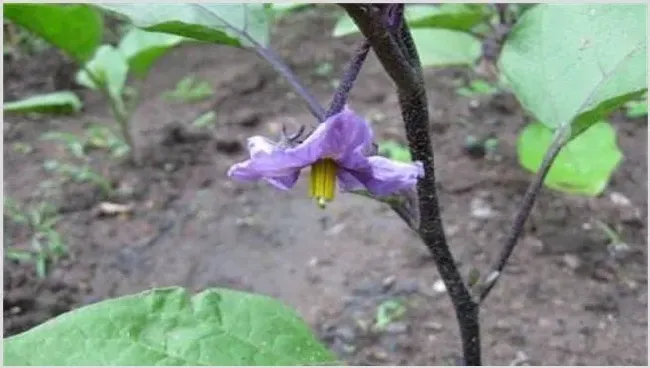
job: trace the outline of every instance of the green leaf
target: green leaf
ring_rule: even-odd
[[[335,363],[335,358],[314,336],[307,324],[285,305],[269,297],[224,289],[210,289],[193,296],[181,288],[163,288],[109,300],[68,312],[28,331],[4,340],[4,365],[118,365],[309,365]]]
[[[425,28],[412,30],[413,39],[418,51],[421,61],[423,67],[435,67],[457,65],[471,65],[480,57],[481,51],[481,42],[467,33],[442,29]]]
[[[127,80],[128,70],[128,64],[125,56],[111,45],[102,45],[97,51],[94,57],[85,66],[86,70],[81,70],[77,75],[77,83],[91,89],[95,89],[106,88],[113,98],[121,98]],[[87,74],[86,69],[92,74],[92,77]],[[96,81],[102,85],[98,86],[95,82]]]
[[[644,117],[648,115],[648,105],[647,101],[630,101],[625,105],[626,109],[626,116],[631,119]]]
[[[479,79],[470,81],[469,87],[462,87],[458,88],[456,92],[460,95],[466,97],[482,96],[486,96],[491,95],[498,92],[498,88],[486,81]]]
[[[71,57],[81,63],[85,62],[92,56],[102,40],[103,28],[103,22],[101,14],[95,9],[87,5],[35,4],[3,4],[4,17],[29,30],[65,52]]]
[[[269,45],[269,24],[264,4],[253,3],[232,5],[220,4],[199,3],[189,4],[144,4],[133,3],[129,4],[111,4],[105,3],[97,6],[116,13],[125,17],[137,27],[149,31],[167,33],[203,41],[234,46],[251,47],[256,43],[264,47]]]
[[[169,101],[174,102],[179,102],[192,103],[202,101],[213,95],[213,88],[206,80],[200,80],[193,76],[187,76],[177,83],[174,90],[163,93],[163,97]]]
[[[441,28],[462,31],[467,31],[483,21],[487,13],[484,5],[480,4],[462,4],[445,3],[438,5],[407,5],[405,11],[405,17],[408,24],[411,28]]]
[[[384,328],[391,323],[398,320],[403,317],[406,312],[406,308],[403,304],[396,300],[387,300],[380,304],[377,309],[376,316],[376,322],[374,326],[375,328],[380,330]]]
[[[314,6],[315,4],[295,2],[284,2],[282,3],[273,3],[271,8],[276,17],[280,17],[292,13]]]
[[[602,119],[612,110],[637,97],[647,89],[647,42],[646,37],[647,5],[611,4],[585,4],[575,5],[553,4],[540,4],[526,12],[513,29],[505,44],[499,61],[500,67],[523,106],[535,115],[538,120],[552,128],[557,128],[570,123],[572,136],[576,136],[593,124]]]
[[[171,34],[145,31],[141,29],[133,27],[128,32],[121,40],[117,48],[124,55],[128,61],[129,69],[135,73],[138,77],[143,78],[147,75],[153,64],[166,52],[183,41],[184,37]]]
[[[405,8],[405,17],[408,23],[411,28],[434,28],[467,31],[482,21],[485,16],[485,9],[483,5],[475,4],[442,4],[438,5],[410,5]],[[342,14],[335,25],[333,32],[333,37],[340,37],[360,32],[353,20],[346,14]]]
[[[44,279],[47,275],[47,265],[48,261],[46,255],[42,253],[37,254],[36,263],[36,272],[38,277],[42,279]]]
[[[390,140],[386,140],[388,141],[383,141],[378,144],[378,150],[379,154],[383,155],[388,158],[398,161],[403,162],[412,162],[411,154],[408,148],[401,144],[397,142]]]
[[[192,126],[194,126],[198,128],[205,128],[215,124],[216,119],[216,115],[214,111],[207,111],[201,115],[196,119],[192,122]]]
[[[498,89],[488,82],[483,80],[478,79],[476,80],[472,80],[470,84],[470,88],[475,92],[478,94],[485,95],[489,95],[495,93]]]
[[[621,161],[623,156],[617,145],[615,129],[607,122],[602,121],[592,125],[582,134],[565,145],[556,158],[545,179],[545,184],[550,188],[574,194],[596,196],[603,192],[606,187],[613,172]],[[545,154],[551,143],[554,133],[545,125],[538,123],[528,125],[522,132],[517,143],[518,156],[521,166],[534,173],[538,170]]]
[[[3,109],[5,113],[66,113],[79,112],[83,105],[77,95],[70,91],[59,91],[50,93],[33,96],[18,101],[4,102]]]
[[[85,156],[85,142],[79,137],[71,133],[66,132],[50,131],[52,132],[47,132],[40,136],[42,140],[48,140],[57,141],[63,143],[68,150],[77,158],[81,158]]]
[[[10,247],[5,250],[5,257],[8,259],[13,260],[19,262],[29,262],[34,260],[34,255],[31,253],[25,250]]]
[[[352,34],[358,33],[360,32],[358,28],[352,19],[346,14],[342,14],[337,21],[333,30],[332,36],[337,38]]]

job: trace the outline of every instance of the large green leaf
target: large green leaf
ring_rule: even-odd
[[[360,32],[358,28],[352,19],[346,14],[342,14],[337,21],[332,32],[332,37],[340,37],[352,34],[358,33]]]
[[[110,45],[102,45],[97,51],[93,58],[85,66],[85,70],[81,70],[77,75],[76,82],[90,89],[106,88],[113,98],[120,99],[126,83],[128,74],[128,63],[126,57],[119,51]],[[92,76],[89,76],[87,72],[91,72]],[[97,86],[96,80],[101,85]]]
[[[185,38],[177,35],[157,32],[150,32],[134,27],[119,41],[118,50],[128,59],[129,69],[139,77],[145,77],[153,65],[163,54],[182,42]]]
[[[18,101],[6,102],[3,105],[3,111],[6,113],[68,113],[81,111],[82,103],[76,94],[70,91],[59,91],[51,93],[32,96]]]
[[[545,185],[551,188],[574,194],[580,194],[592,196],[598,195],[604,191],[611,176],[623,157],[617,145],[615,130],[608,122],[602,121],[593,125],[563,147],[554,162],[545,179]],[[518,156],[521,166],[532,172],[537,172],[546,153],[553,139],[553,131],[539,122],[527,126],[520,135],[517,146]]]
[[[36,34],[55,46],[61,49],[78,62],[83,63],[91,57],[101,42],[103,31],[103,19],[97,10],[87,5],[35,4],[3,4],[4,17]]]
[[[572,133],[574,137],[602,118],[609,112],[643,93],[647,88],[647,42],[646,38],[647,4],[584,4],[576,5],[554,4],[541,4],[526,12],[514,27],[505,44],[499,62],[501,71],[505,74],[522,105],[534,114],[539,121],[553,128],[572,124]]]
[[[438,28],[463,31],[467,31],[471,29],[482,21],[486,15],[485,6],[480,4],[449,4],[429,5],[406,5],[404,17],[411,28]],[[340,37],[360,32],[354,21],[347,14],[343,14],[336,23],[333,32],[333,37]]]
[[[285,2],[281,3],[271,3],[271,9],[273,13],[276,17],[279,17],[306,9],[307,8],[312,7],[316,4],[297,2]]]
[[[211,289],[192,296],[182,288],[165,288],[105,301],[69,312],[19,335],[4,340],[4,365],[87,365],[91,366],[110,365],[301,365],[330,364],[334,362],[334,356],[316,340],[309,327],[292,311],[280,302],[267,297],[223,289]]]
[[[208,3],[180,4],[140,4],[136,3],[126,4],[113,4],[105,3],[97,6],[114,12],[125,17],[137,27],[150,31],[168,33],[198,40],[228,45],[249,47],[258,44],[262,46],[267,46],[269,42],[269,27],[266,10],[263,3],[231,4],[212,4]]]
[[[455,65],[471,65],[480,57],[481,51],[481,42],[469,34],[462,32],[443,29],[424,28],[412,30],[412,36],[420,57],[423,67],[435,67]]]
[[[454,30],[466,31],[471,29],[485,19],[487,11],[484,4],[464,4],[445,3],[437,5],[410,5],[405,8],[405,18],[411,28],[442,28]]]

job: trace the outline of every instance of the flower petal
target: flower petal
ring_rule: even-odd
[[[286,149],[279,147],[268,139],[261,136],[255,136],[248,139],[247,143],[249,152],[251,157],[250,159],[233,165],[228,171],[228,176],[243,181],[255,181],[264,178],[270,178],[293,177],[299,174],[300,169],[310,163],[293,154],[288,154]],[[281,180],[279,181],[288,183],[292,180]]]
[[[288,190],[294,187],[299,177],[300,172],[297,171],[292,174],[286,176],[271,178],[265,178],[266,181],[275,187],[282,190]]]
[[[373,134],[368,123],[346,107],[343,111],[330,117],[324,122],[318,125],[314,131],[304,142],[293,148],[288,149],[286,153],[296,155],[308,161],[314,162],[318,159],[328,157],[338,161],[352,154],[358,150],[367,150],[372,144],[373,138]]]
[[[340,190],[344,191],[365,190],[366,188],[364,184],[360,181],[350,171],[342,170],[337,171],[337,176]]]
[[[402,190],[412,188],[417,184],[417,180],[424,175],[422,164],[419,162],[407,163],[397,162],[381,156],[373,156],[368,158],[369,161],[372,166],[372,171],[370,176],[365,172],[358,173],[350,172],[373,194],[379,196],[386,196]]]

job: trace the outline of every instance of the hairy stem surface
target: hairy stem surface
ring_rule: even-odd
[[[422,240],[432,254],[453,303],[460,330],[463,347],[464,365],[481,365],[479,317],[479,306],[473,299],[462,278],[446,241],[437,196],[435,176],[434,158],[430,136],[427,97],[419,58],[407,25],[403,22],[395,33],[391,33],[381,22],[379,15],[365,6],[349,4],[341,4],[352,18],[370,43],[385,70],[395,82],[408,142],[414,160],[422,162],[425,174],[418,182],[418,190],[420,217],[418,232]]]

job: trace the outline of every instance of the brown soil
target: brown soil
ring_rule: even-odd
[[[229,165],[245,158],[244,139],[251,134],[276,135],[281,124],[312,123],[311,117],[280,76],[250,52],[215,46],[187,45],[172,52],[159,62],[146,82],[135,125],[144,163],[139,169],[95,153],[97,166],[132,194],[110,200],[135,204],[131,216],[97,217],[94,210],[102,195],[90,185],[65,186],[53,199],[64,216],[58,227],[69,243],[70,253],[41,281],[35,276],[33,266],[4,261],[4,335],[16,334],[65,311],[92,302],[163,285],[181,285],[197,290],[220,285],[272,295],[295,307],[341,358],[352,364],[438,365],[456,363],[460,344],[449,297],[432,286],[440,279],[426,250],[400,220],[383,205],[351,195],[342,195],[323,212],[307,197],[304,181],[292,193],[279,192],[263,184],[238,184],[224,176]],[[597,198],[585,198],[544,190],[504,277],[486,303],[481,315],[485,363],[503,365],[519,360],[532,365],[647,365],[647,310],[647,124],[618,116],[613,117],[625,158],[604,195]],[[455,79],[468,77],[463,70],[427,70],[426,76],[444,222],[453,251],[466,275],[471,266],[485,269],[499,252],[499,246],[531,176],[516,164],[515,137],[528,120],[510,95],[476,100],[455,96]],[[109,109],[95,93],[80,91],[85,101],[85,112],[74,117],[6,118],[4,125],[4,194],[22,201],[33,200],[37,186],[50,176],[41,165],[46,158],[62,156],[61,148],[38,139],[47,130],[80,132],[89,121],[110,121]],[[329,99],[333,81],[353,49],[355,39],[333,40],[328,36],[334,19],[308,11],[282,22],[274,45],[325,104]],[[380,138],[404,139],[392,83],[371,55],[349,102],[355,110],[373,119]],[[66,72],[59,59],[45,54],[33,59],[5,62],[5,100],[66,86]],[[196,104],[169,103],[160,96],[190,72],[211,83],[216,92],[210,100]],[[408,307],[405,316],[378,333],[371,328],[379,303],[398,297]],[[499,159],[469,157],[462,145],[468,135],[497,134]],[[599,220],[617,229],[631,249],[615,258],[609,254],[607,237],[588,223]],[[189,122],[209,109],[218,115],[216,127],[193,133]],[[480,202],[494,210],[487,218],[472,217],[472,205]],[[19,231],[7,232],[5,244],[19,244],[25,240]],[[334,76],[319,76],[315,69],[325,62],[334,66]],[[611,201],[613,192],[629,198],[632,206],[622,206]],[[35,149],[26,155],[11,148],[18,142],[30,144]],[[6,218],[5,229],[12,230]]]

